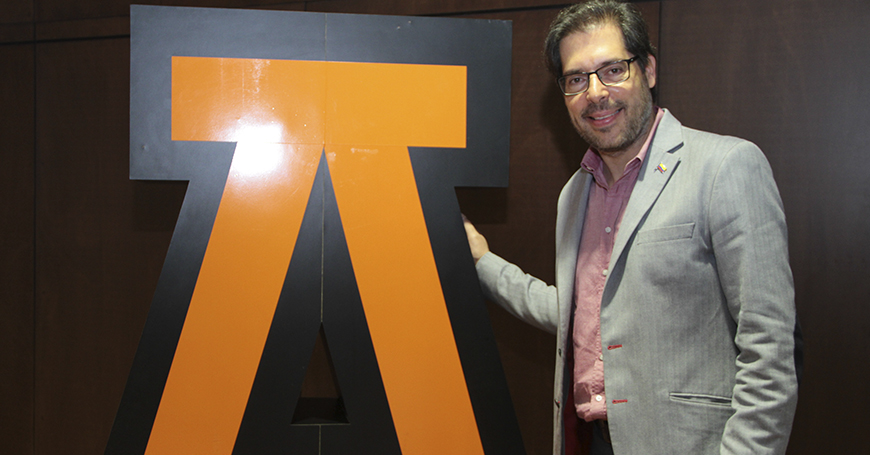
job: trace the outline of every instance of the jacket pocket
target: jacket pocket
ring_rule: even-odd
[[[636,244],[660,242],[688,239],[692,238],[694,230],[695,222],[683,224],[642,230],[638,231]]]
[[[731,408],[731,398],[713,395],[692,393],[672,392],[668,395],[671,401],[700,405],[722,407]]]

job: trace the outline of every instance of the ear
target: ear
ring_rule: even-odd
[[[645,69],[645,75],[647,82],[648,87],[651,89],[655,87],[656,81],[656,59],[653,55],[648,55],[648,62]]]

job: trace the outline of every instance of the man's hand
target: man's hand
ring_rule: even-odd
[[[470,221],[463,214],[462,216],[470,248],[475,264],[485,254],[489,251],[488,243],[483,235],[479,233]]]

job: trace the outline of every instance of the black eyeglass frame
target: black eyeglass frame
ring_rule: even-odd
[[[635,56],[630,58],[610,62],[591,72],[577,72],[565,75],[557,79],[557,84],[564,95],[569,96],[581,94],[588,90],[589,86],[588,81],[592,74],[595,74],[603,86],[612,86],[627,81],[631,76],[631,63],[639,59],[639,56]],[[616,82],[606,83],[597,72],[612,66],[623,62],[627,63],[628,67],[625,78]],[[582,91],[568,93],[565,89],[565,82],[568,78],[577,76],[578,75],[585,75],[587,78],[587,83],[585,87]]]

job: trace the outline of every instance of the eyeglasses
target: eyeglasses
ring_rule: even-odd
[[[631,58],[617,61],[609,63],[594,71],[590,72],[579,72],[563,76],[557,79],[558,84],[564,95],[574,95],[583,93],[588,89],[590,75],[595,74],[603,85],[610,86],[623,82],[630,77],[630,64],[640,57],[636,56]]]

